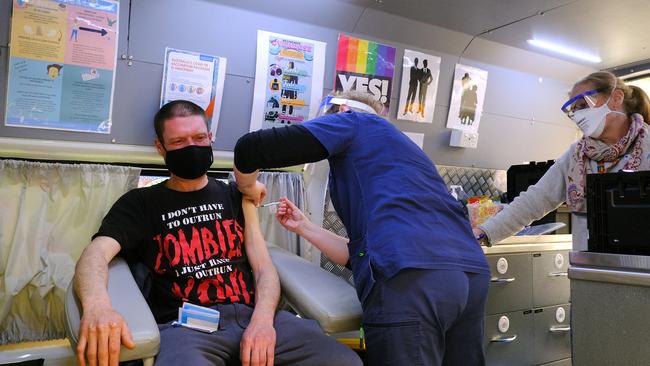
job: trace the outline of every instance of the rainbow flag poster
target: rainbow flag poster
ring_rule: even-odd
[[[367,40],[361,39],[346,35],[340,33],[338,41],[337,63],[334,87],[336,91],[358,91],[371,93],[379,101],[385,105],[381,115],[388,116],[394,70],[396,51],[394,47]]]

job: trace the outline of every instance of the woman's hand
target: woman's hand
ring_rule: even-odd
[[[482,229],[478,228],[473,228],[473,233],[479,244],[483,246],[491,247],[492,245],[487,235]]]
[[[475,238],[478,238],[485,235],[485,232],[479,228],[473,228],[472,230]]]
[[[300,209],[292,202],[286,198],[281,198],[276,213],[276,218],[284,228],[290,231],[301,235],[305,228],[310,222]]]

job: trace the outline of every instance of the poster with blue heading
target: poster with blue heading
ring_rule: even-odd
[[[212,134],[212,141],[215,140],[221,108],[227,60],[225,58],[171,48],[166,48],[161,91],[161,106],[171,101],[178,100],[188,100],[198,105],[205,110],[209,123],[209,129]]]
[[[110,0],[14,0],[10,40],[5,126],[24,127],[110,134],[112,122],[111,116],[117,54],[119,7],[119,2]]]

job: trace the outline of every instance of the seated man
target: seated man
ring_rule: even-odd
[[[205,113],[199,106],[187,101],[175,101],[164,105],[155,116],[154,123],[157,136],[155,143],[171,174],[171,178],[152,187],[135,189],[123,195],[113,206],[78,262],[75,275],[75,289],[81,301],[83,310],[77,354],[80,364],[118,365],[120,343],[130,348],[134,346],[128,327],[123,318],[112,307],[106,290],[108,262],[118,253],[129,261],[142,263],[151,271],[152,283],[148,301],[160,329],[161,343],[155,365],[224,365],[228,364],[259,365],[361,365],[361,361],[353,351],[324,334],[314,321],[300,319],[287,312],[276,312],[280,289],[278,277],[261,234],[255,206],[250,201],[244,200],[236,187],[207,177],[206,173],[213,160]],[[219,330],[211,334],[171,325],[184,301],[218,309],[221,314]]]

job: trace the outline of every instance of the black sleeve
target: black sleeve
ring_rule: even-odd
[[[251,173],[258,169],[278,168],[319,161],[328,157],[328,152],[318,139],[304,126],[294,125],[291,126],[261,130],[249,133],[241,137],[236,144],[234,152],[234,162],[237,169],[243,173]]]
[[[102,221],[101,225],[97,233],[93,235],[92,239],[98,236],[106,236],[115,239],[121,246],[120,255],[132,253],[136,250],[143,239],[145,234],[145,218],[142,197],[138,189],[134,189],[121,196],[113,205]]]

